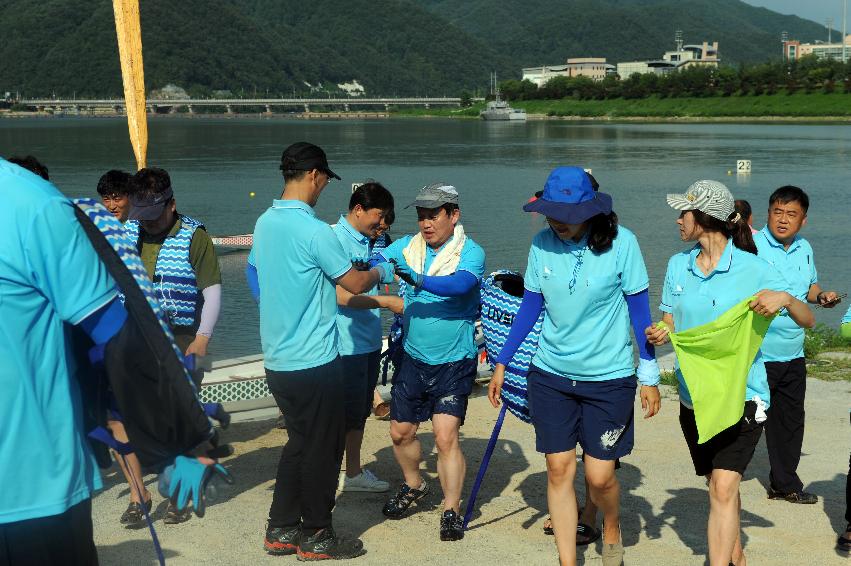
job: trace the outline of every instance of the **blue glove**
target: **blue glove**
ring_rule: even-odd
[[[380,274],[380,282],[384,284],[390,284],[394,282],[394,264],[390,262],[382,262],[375,265],[374,268],[378,270]]]
[[[414,271],[403,259],[398,262],[394,260],[395,270],[395,274],[408,284],[418,288],[422,286],[423,280],[423,275]]]
[[[168,487],[168,496],[181,512],[192,500],[195,514],[199,517],[203,517],[205,512],[205,492],[207,485],[215,473],[219,473],[227,483],[233,484],[234,480],[231,474],[220,464],[205,465],[195,458],[178,456],[173,465],[167,468],[163,473],[171,475]]]
[[[641,385],[648,386],[656,386],[660,381],[660,370],[656,359],[649,360],[647,359],[639,358],[639,363],[636,374]]]

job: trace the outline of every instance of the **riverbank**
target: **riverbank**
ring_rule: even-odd
[[[383,566],[401,563],[470,566],[485,563],[539,565],[555,564],[556,554],[552,538],[543,534],[542,526],[547,513],[545,459],[535,451],[533,429],[509,414],[505,421],[466,536],[461,542],[438,542],[439,488],[408,519],[387,521],[380,512],[386,494],[350,493],[338,495],[334,521],[338,532],[363,538],[368,554],[351,564]],[[764,441],[759,445],[741,487],[743,540],[749,563],[765,565],[808,564],[848,564],[833,551],[836,533],[843,528],[845,478],[849,448],[846,430],[850,383],[808,380],[807,428],[799,470],[808,490],[820,496],[816,505],[797,506],[765,498],[768,464]],[[621,521],[627,564],[704,565],[707,550],[705,530],[708,502],[705,480],[695,475],[679,428],[677,398],[674,388],[664,386],[662,413],[651,419],[636,418],[636,448],[622,463],[618,476],[621,486]],[[252,421],[235,422],[222,436],[235,447],[235,455],[223,462],[236,478],[234,487],[224,487],[218,501],[208,506],[206,517],[178,525],[163,525],[165,502],[154,492],[154,522],[169,564],[296,564],[294,557],[270,557],[262,551],[262,535],[271,498],[277,462],[287,432],[274,428],[274,409]],[[105,474],[105,488],[93,501],[95,539],[102,564],[155,564],[154,552],[147,529],[127,530],[117,522],[127,503],[127,489],[116,467]],[[475,388],[460,442],[467,458],[467,475],[463,494],[467,498],[498,412],[486,400],[484,387]],[[401,480],[388,438],[387,423],[372,419],[367,423],[362,454],[365,466],[394,485]],[[419,433],[426,454],[424,472],[433,487],[438,485],[431,423],[424,423]],[[600,564],[600,542],[579,549],[580,564]],[[584,494],[580,467],[576,486],[580,498]],[[148,489],[155,490],[154,476],[147,476]]]

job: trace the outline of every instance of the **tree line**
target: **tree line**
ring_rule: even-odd
[[[655,96],[661,98],[730,96],[756,96],[784,92],[788,94],[822,92],[826,93],[841,92],[851,94],[851,59],[845,63],[839,61],[820,59],[812,54],[795,61],[782,61],[751,65],[711,67],[707,66],[693,66],[663,75],[649,73],[645,74],[634,74],[628,77],[608,76],[603,81],[595,81],[587,77],[554,77],[540,87],[528,80],[509,80],[500,83],[500,91],[504,98],[511,100],[532,100],[572,98],[580,100],[629,99],[639,99]]]

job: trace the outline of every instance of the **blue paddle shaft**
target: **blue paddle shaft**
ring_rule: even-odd
[[[507,405],[503,403],[497,420],[494,427],[485,452],[465,510],[462,530],[467,530],[467,526],[472,516],[475,506],[475,501],[497,441],[505,416]]]

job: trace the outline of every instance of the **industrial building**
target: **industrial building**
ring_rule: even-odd
[[[607,63],[605,58],[587,57],[589,58],[567,58],[565,65],[555,65],[524,68],[522,79],[531,81],[540,87],[552,78],[560,76],[567,77],[575,77],[584,76],[596,81],[602,81],[607,75],[615,73],[616,69],[614,65]]]

